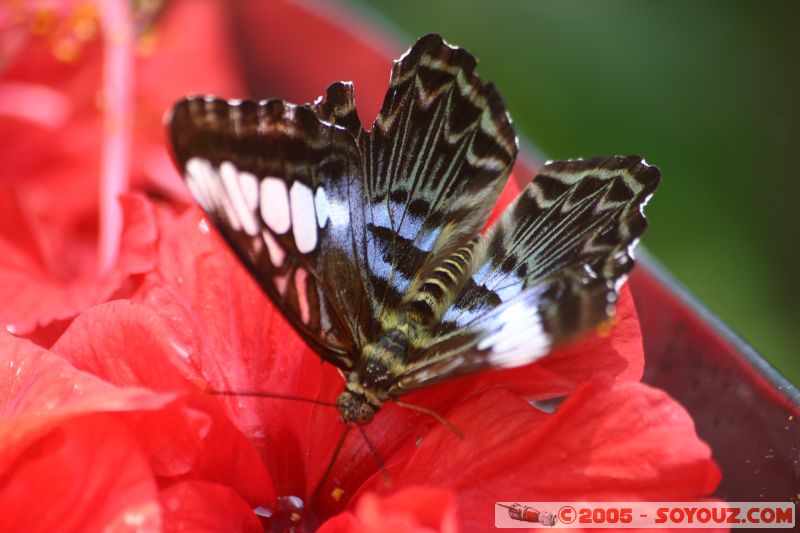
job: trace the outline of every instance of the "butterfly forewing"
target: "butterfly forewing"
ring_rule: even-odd
[[[447,45],[437,34],[421,38],[393,67],[389,87],[378,117],[369,133],[364,132],[358,137],[364,159],[367,210],[366,217],[369,282],[374,295],[373,310],[386,329],[394,320],[404,294],[413,293],[432,266],[431,259],[446,257],[480,230],[506,181],[517,151],[515,134],[499,94],[491,84],[484,85],[473,72],[477,62],[467,51]]]
[[[292,324],[321,356],[343,368],[351,368],[361,329],[358,320],[360,305],[369,305],[363,292],[358,260],[363,244],[360,156],[354,137],[344,130],[321,121],[309,107],[291,105],[277,100],[259,103],[198,97],[181,101],[174,108],[170,123],[173,150],[192,194],[239,257]]]
[[[654,191],[660,179],[660,172],[636,156],[553,162],[544,166],[533,181],[478,244],[478,256],[465,287],[437,324],[431,344],[418,356],[398,383],[396,392],[407,391],[455,375],[474,371],[487,366],[513,367],[529,363],[549,352],[552,347],[565,342],[599,325],[612,316],[619,289],[634,262],[631,250],[647,227],[641,210]]]

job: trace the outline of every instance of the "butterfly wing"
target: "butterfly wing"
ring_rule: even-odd
[[[660,172],[636,156],[555,162],[547,164],[480,242],[471,273],[463,290],[444,314],[435,331],[435,339],[417,356],[391,392],[396,395],[454,376],[489,366],[513,367],[529,363],[548,353],[552,348],[592,329],[612,317],[620,288],[634,264],[632,250],[647,227],[642,210],[660,181]]]
[[[367,284],[372,295],[374,315],[380,318],[384,330],[391,326],[403,295],[409,293],[431,268],[431,257],[444,257],[475,235],[483,226],[507,178],[517,152],[516,137],[500,96],[491,83],[485,84],[473,73],[477,61],[465,50],[448,45],[437,34],[421,37],[393,66],[389,89],[370,133],[360,132],[359,141],[364,159],[366,200]],[[343,106],[340,115],[349,116]]]
[[[364,256],[363,245],[361,158],[355,138],[345,129],[321,120],[310,107],[291,105],[278,100],[264,102],[234,101],[199,97],[184,99],[175,106],[168,121],[173,152],[191,193],[226,240],[263,289],[313,349],[325,359],[346,370],[353,366],[352,354],[360,341],[362,305],[369,305],[362,288],[359,261]]]

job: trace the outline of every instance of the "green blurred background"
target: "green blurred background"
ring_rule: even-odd
[[[474,53],[480,59],[479,74],[496,82],[519,131],[551,159],[637,153],[662,169],[664,181],[646,210],[652,225],[643,243],[691,291],[794,383],[800,383],[800,235],[800,181],[797,169],[800,128],[800,5],[799,1],[687,0],[664,2],[635,0],[591,1],[566,0],[552,1],[522,0],[501,2],[406,0],[402,1],[350,0],[363,13],[388,20],[409,38],[433,31]]]

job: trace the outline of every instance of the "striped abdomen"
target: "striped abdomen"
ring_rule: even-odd
[[[472,272],[478,240],[474,239],[429,268],[414,289],[405,295],[403,305],[406,317],[413,322],[427,329],[437,323],[459,293]]]

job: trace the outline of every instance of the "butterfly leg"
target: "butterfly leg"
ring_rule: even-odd
[[[406,408],[418,412],[426,414],[431,416],[441,423],[454,433],[459,439],[463,439],[463,433],[451,423],[439,414],[431,409],[421,406],[394,399],[393,402],[400,407]]]

